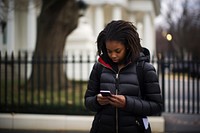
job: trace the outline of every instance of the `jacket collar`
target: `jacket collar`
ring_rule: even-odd
[[[102,64],[104,66],[108,68],[112,69],[111,65],[107,63],[100,57],[98,58],[98,62]]]

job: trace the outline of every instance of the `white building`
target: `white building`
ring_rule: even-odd
[[[95,44],[98,33],[103,29],[106,24],[112,20],[120,20],[118,19],[128,20],[134,23],[138,30],[141,40],[143,46],[148,48],[152,55],[155,51],[155,28],[154,23],[155,17],[159,14],[160,10],[160,0],[83,0],[89,5],[87,10],[84,16],[80,18],[78,27],[72,33],[68,38],[66,47],[64,51],[79,53],[89,52],[91,55],[95,55],[96,50],[95,49],[96,45]],[[36,39],[36,28],[37,26],[36,19],[39,14],[40,10],[36,7],[38,0],[27,0],[26,6],[29,8],[24,8],[24,10],[14,10],[17,3],[16,0],[7,0],[8,8],[8,12],[6,12],[4,8],[0,8],[1,19],[0,38],[0,49],[1,53],[7,52],[10,53],[13,51],[14,53],[18,53],[18,51],[27,51],[31,53],[34,51]],[[4,3],[0,0],[1,5]]]
[[[76,45],[76,44],[69,42],[74,39],[79,40],[79,37],[84,38],[85,36],[85,42],[89,46],[91,42],[88,43],[87,41],[92,41],[94,45],[97,36],[99,32],[103,29],[106,24],[112,20],[116,20],[120,19],[129,20],[133,22],[137,26],[140,37],[142,40],[142,45],[150,49],[151,53],[155,51],[155,32],[154,23],[155,17],[159,14],[160,8],[160,0],[85,0],[85,2],[89,4],[84,20],[80,21],[80,25],[76,28],[76,33],[70,35],[68,45]],[[12,51],[17,52],[20,50],[24,50],[33,51],[35,47],[36,37],[36,18],[40,12],[35,7],[35,0],[28,0],[28,9],[21,11],[14,10],[16,0],[7,0],[8,4],[8,11],[5,15],[5,9],[3,8],[0,9],[1,18],[0,39],[0,47],[1,51],[8,51],[8,52]],[[88,31],[88,34],[83,34],[84,32],[79,32],[78,30]],[[6,26],[3,22],[3,16],[7,16],[5,20]],[[82,34],[82,35],[77,37],[77,34]],[[3,0],[0,0],[1,5]],[[76,36],[72,36],[76,34]]]

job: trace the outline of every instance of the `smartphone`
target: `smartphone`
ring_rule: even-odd
[[[110,91],[108,90],[100,90],[101,95],[104,96],[112,96]]]

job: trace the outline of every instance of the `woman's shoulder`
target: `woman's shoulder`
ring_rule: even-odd
[[[97,62],[94,63],[94,68],[98,69],[98,68],[102,67],[102,64],[101,63],[97,61]]]
[[[103,68],[102,64],[97,61],[98,62],[95,62],[93,66],[93,70],[97,71],[98,73],[102,73],[101,72]]]
[[[155,68],[152,63],[148,62],[144,62],[144,64],[143,69],[147,71],[153,70],[154,72],[155,70]]]

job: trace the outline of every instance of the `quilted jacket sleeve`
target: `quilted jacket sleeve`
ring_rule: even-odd
[[[97,112],[97,111],[101,109],[101,107],[99,103],[97,101],[97,94],[99,93],[100,87],[99,89],[100,83],[100,77],[101,71],[102,71],[100,67],[102,67],[99,63],[95,63],[91,72],[89,78],[87,89],[85,95],[85,107],[91,111]]]
[[[144,116],[155,115],[161,112],[162,110],[163,103],[162,99],[160,86],[158,81],[158,77],[156,73],[155,69],[151,64],[147,63],[145,63],[143,71],[144,73],[144,88],[143,92],[144,92],[145,99],[141,99],[140,97],[136,97],[126,96],[127,102],[126,109],[129,111],[133,112],[134,114]]]

